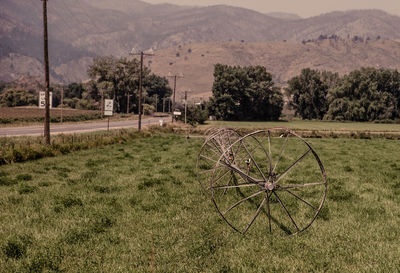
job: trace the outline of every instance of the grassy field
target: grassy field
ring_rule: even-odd
[[[357,122],[343,122],[321,121],[293,120],[294,121],[282,122],[236,122],[214,121],[209,121],[206,125],[202,125],[202,127],[224,127],[239,128],[258,129],[262,129],[280,127],[284,127],[292,129],[303,130],[313,130],[340,131],[360,131],[383,132],[400,132],[400,124],[381,124],[377,123]]]
[[[0,124],[4,126],[5,124],[9,124],[32,123],[43,122],[44,118],[45,109],[41,109],[37,107],[0,107]],[[65,108],[63,110],[63,121],[83,121],[87,120],[100,119],[101,116],[99,111],[91,110],[82,110]],[[52,108],[50,112],[51,122],[60,122],[61,119],[61,108]]]
[[[326,168],[328,177],[328,193],[323,212],[309,229],[297,236],[287,236],[277,225],[273,225],[272,235],[266,232],[267,224],[260,221],[244,236],[233,231],[218,215],[208,196],[202,194],[195,173],[195,160],[203,139],[199,138],[187,139],[181,136],[159,135],[86,151],[24,163],[0,166],[0,272],[139,272],[398,272],[400,268],[399,254],[400,250],[400,142],[391,140],[315,139],[309,140],[319,154]]]

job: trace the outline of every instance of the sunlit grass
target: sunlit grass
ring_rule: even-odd
[[[328,194],[324,209],[311,228],[297,236],[289,237],[275,225],[272,234],[267,233],[267,224],[259,221],[244,237],[233,231],[217,214],[208,196],[203,195],[196,179],[195,168],[196,157],[203,140],[199,138],[187,139],[181,136],[162,135],[132,140],[127,142],[30,162],[0,166],[0,272],[99,272],[327,272],[396,272],[400,266],[398,255],[400,248],[400,143],[392,140],[318,139],[309,140],[324,162],[328,177]],[[306,177],[307,173],[298,172],[300,176]],[[289,204],[294,209],[299,205]]]
[[[206,125],[202,125],[202,127],[223,127],[240,128],[259,129],[263,129],[279,127],[284,127],[292,129],[305,130],[312,130],[343,131],[360,131],[383,132],[400,132],[400,124],[385,124],[362,122],[344,122],[322,121],[292,120],[287,122],[284,121],[280,122],[240,122],[232,121],[234,122],[224,121],[208,121]]]

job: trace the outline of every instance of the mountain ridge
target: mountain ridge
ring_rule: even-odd
[[[175,51],[178,46],[201,48],[206,44],[230,44],[232,56],[225,61],[243,65],[250,64],[268,54],[257,50],[252,54],[232,44],[265,43],[265,50],[271,49],[284,63],[289,43],[296,48],[311,46],[311,42],[322,47],[309,48],[310,54],[298,49],[291,54],[300,54],[294,60],[304,56],[323,60],[333,54],[324,44],[331,43],[338,39],[349,44],[345,46],[336,41],[336,46],[343,48],[358,48],[369,54],[371,48],[365,45],[361,47],[355,43],[349,43],[353,40],[367,42],[400,39],[400,17],[378,10],[360,10],[332,12],[308,18],[300,18],[296,15],[283,13],[262,13],[247,9],[222,5],[204,7],[188,6],[179,6],[167,4],[152,5],[138,0],[117,0],[112,2],[105,0],[93,0],[73,1],[54,0],[48,2],[50,63],[52,80],[68,82],[87,80],[86,69],[94,56],[111,55],[118,57],[127,57],[132,48],[146,49],[151,47],[161,52],[170,50]],[[41,66],[43,56],[41,5],[29,0],[1,0],[0,5],[0,62],[1,72],[0,79],[9,81],[18,78],[21,74],[42,75]],[[380,54],[397,57],[397,46],[392,53],[389,49],[384,49]],[[380,66],[391,65],[389,58],[383,58],[378,61]],[[278,80],[287,79],[284,72],[273,72]],[[169,62],[176,62],[174,52],[171,61],[159,65],[169,67]],[[329,62],[333,70],[339,65]],[[364,63],[362,59],[353,61],[358,64]],[[194,62],[190,64],[194,67],[200,65]],[[203,57],[197,60],[201,64]],[[342,61],[339,55],[337,62]],[[334,38],[323,41],[328,37]]]

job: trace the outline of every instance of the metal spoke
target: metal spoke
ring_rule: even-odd
[[[307,201],[303,199],[294,193],[286,189],[283,189],[287,192],[292,195],[296,198],[309,206],[315,210],[317,209],[317,208]]]
[[[243,232],[244,235],[251,226],[255,220],[258,216],[261,211],[262,207],[264,204],[266,200],[266,198],[264,198],[257,210],[254,216],[246,228]]]
[[[304,187],[314,186],[317,185],[322,185],[326,183],[324,182],[317,182],[315,183],[310,183],[300,184],[284,185],[281,186],[281,185],[276,189],[280,190],[293,189]]]
[[[200,155],[200,157],[201,157],[208,160],[213,162],[218,163],[218,161],[210,158],[203,155]]]
[[[215,184],[223,178],[227,173],[231,172],[231,170],[229,169],[225,171],[221,176],[214,180],[213,181],[214,185]]]
[[[279,156],[272,171],[273,172],[275,172],[277,166],[282,156],[286,145],[288,141],[289,134],[287,134],[285,140],[282,145],[281,148]]]
[[[278,181],[280,180],[293,168],[303,159],[306,157],[311,150],[312,149],[309,149],[298,159],[288,168],[279,176],[275,182],[276,183],[280,182]]]
[[[226,162],[221,162],[223,165],[237,173],[248,180],[249,181],[254,183],[258,183],[259,181],[253,178],[242,171],[237,167],[236,166],[231,164],[227,164]]]
[[[242,136],[232,129],[221,128],[207,129],[208,136],[200,149],[196,165],[198,181],[202,187],[204,193],[211,195],[211,199],[219,214],[225,222],[237,232],[244,234],[249,230],[260,215],[264,210],[268,218],[268,224],[260,223],[271,233],[273,224],[288,234],[293,235],[303,231],[311,225],[320,211],[326,198],[327,189],[326,184],[326,175],[324,167],[316,152],[306,140],[291,130],[284,128],[279,128],[255,131],[246,135]],[[311,176],[306,180],[299,180],[297,174],[301,167],[308,165],[309,159],[317,161],[322,177],[312,180]],[[298,155],[288,147],[292,137],[300,141],[306,148]],[[277,149],[274,153],[275,144],[274,130],[278,130],[283,133],[280,137],[285,138],[276,142]],[[314,210],[313,216],[305,212],[305,208],[309,212]],[[293,161],[287,163],[287,158],[291,158],[295,156]],[[323,192],[321,196],[311,196],[319,192]],[[293,202],[295,207],[290,206],[288,201]],[[277,207],[277,211],[271,210]],[[285,163],[285,167],[281,166]]]
[[[251,183],[247,183],[245,184],[230,185],[226,186],[210,186],[209,189],[223,189],[238,188],[249,187],[258,186],[258,184]]]
[[[268,217],[269,229],[270,233],[272,232],[271,225],[271,220],[270,205],[270,196],[267,191],[266,196],[266,201],[267,211]]]
[[[276,197],[278,200],[278,201],[282,207],[285,211],[287,215],[291,220],[291,221],[294,225],[296,227],[297,231],[300,231],[297,225],[287,209],[284,205],[280,198],[279,197],[276,192],[273,192],[273,193]]]
[[[269,172],[270,176],[272,172],[272,161],[271,146],[271,141],[270,132],[268,129],[268,150],[269,166]]]
[[[217,167],[211,166],[211,168],[206,170],[198,171],[199,174],[203,174],[205,173],[215,171],[213,170],[219,168],[223,168],[225,167],[221,165],[219,166],[215,166]]]
[[[237,152],[239,152],[241,146],[244,146],[243,143],[242,139],[240,142],[239,148],[238,146]],[[257,149],[257,145],[251,149],[250,152],[251,154]],[[240,158],[239,162],[240,162],[245,158],[245,154],[244,156]],[[261,146],[260,142],[255,138],[252,139],[255,139],[260,145]],[[236,161],[235,164],[237,164]],[[246,152],[247,154],[247,151]]]
[[[209,144],[209,142],[206,143],[206,144],[212,152],[215,152],[213,153],[219,156],[220,154],[220,152],[219,151],[214,149],[214,147]]]
[[[264,192],[264,190],[260,190],[262,191],[259,191],[239,201],[233,205],[228,209],[226,211],[222,213],[224,215],[231,210],[240,204],[260,194]]]
[[[247,145],[243,145],[243,146],[249,155],[251,159],[254,163],[254,164],[265,181],[267,180],[260,168],[252,155],[253,154],[250,154],[246,146]]]

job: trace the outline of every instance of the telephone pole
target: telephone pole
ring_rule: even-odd
[[[187,95],[188,91],[185,91],[185,98],[184,96],[185,107],[184,112],[185,110],[184,117],[184,121],[186,125],[187,123]]]
[[[167,77],[171,77],[174,78],[174,84],[173,93],[172,110],[172,123],[173,123],[175,119],[174,115],[175,107],[175,102],[176,88],[176,84],[177,78],[181,78],[185,77],[181,74],[183,73],[171,75],[173,74],[169,73],[168,73]]]
[[[64,90],[64,86],[62,86],[61,91],[61,125],[63,122],[63,104]]]
[[[165,98],[161,99],[163,100],[163,109],[162,107],[163,111],[162,109],[163,114],[165,111]]]
[[[154,54],[152,53],[145,53],[142,51],[138,52],[137,53],[133,47],[129,55],[140,55],[140,65],[139,84],[139,96],[138,101],[139,99],[139,103],[138,108],[139,106],[138,113],[139,117],[138,122],[138,131],[142,130],[141,129],[142,108],[142,88],[143,82],[142,84],[143,78],[143,60],[145,55],[148,56],[154,56]]]
[[[127,96],[127,111],[126,109],[128,115],[129,113],[129,99],[131,95],[128,93]]]
[[[41,0],[43,3],[43,22],[44,30],[43,28],[44,40],[44,57],[45,79],[45,112],[44,131],[44,135],[47,146],[48,145],[50,144],[50,119],[49,98],[49,91],[50,87],[49,76],[49,68],[48,47],[48,38],[47,17],[47,0]]]

